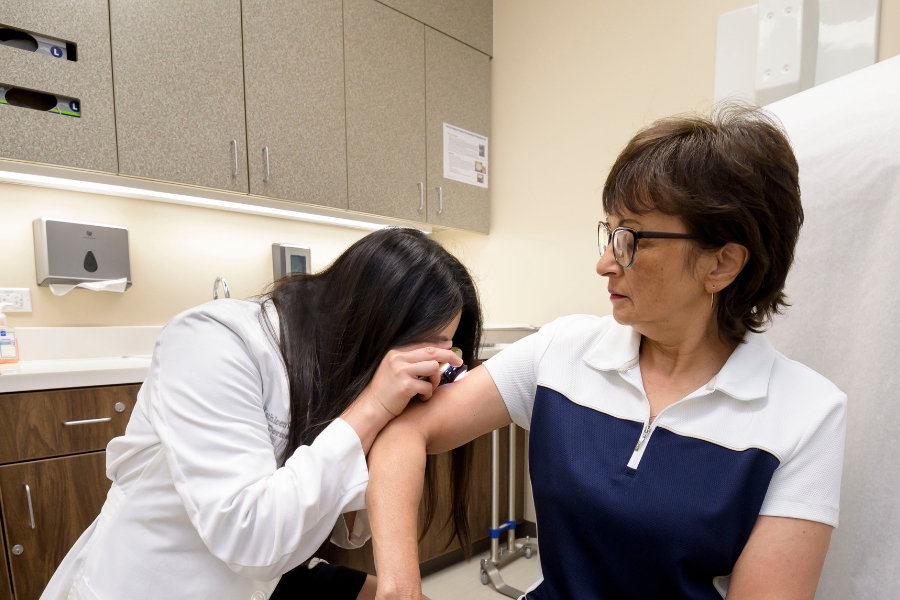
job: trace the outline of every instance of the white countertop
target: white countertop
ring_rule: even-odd
[[[142,383],[148,374],[154,344],[161,330],[162,326],[127,326],[123,327],[59,327],[35,328],[21,327],[17,329],[23,360],[15,364],[0,364],[0,394],[42,390]],[[479,358],[485,360],[493,356],[516,340],[537,330],[531,326],[517,325],[485,326],[484,336],[485,346],[479,349]]]
[[[24,360],[14,364],[0,364],[0,393],[7,393],[42,390],[142,383],[148,374],[151,359],[151,355],[111,358],[91,358],[44,360]],[[486,360],[511,344],[497,344],[480,350],[479,359]]]
[[[120,326],[116,327],[18,327],[17,332],[22,359],[16,364],[0,364],[0,393],[142,383],[147,375],[155,342],[162,328],[158,326]]]
[[[142,383],[147,375],[152,357],[148,355],[113,358],[97,358],[42,360],[24,360],[14,364],[0,364],[0,393],[4,393],[66,388]]]
[[[486,344],[479,348],[477,355],[478,360],[486,361],[494,356],[504,349],[510,346],[512,344],[504,343],[498,344]]]

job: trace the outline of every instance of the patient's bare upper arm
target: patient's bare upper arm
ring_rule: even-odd
[[[396,418],[396,425],[411,426],[421,433],[426,441],[428,454],[435,454],[444,452],[464,444],[486,433],[510,423],[511,418],[498,389],[486,368],[479,366],[467,374],[462,380],[440,387],[428,402],[412,402],[400,417]]]
[[[822,523],[792,518],[760,515],[733,571],[728,592],[728,600],[810,600],[814,598],[833,530],[832,526]]]

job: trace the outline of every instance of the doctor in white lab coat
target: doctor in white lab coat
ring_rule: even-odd
[[[164,329],[155,346],[152,363],[124,436],[112,440],[107,449],[107,473],[113,483],[101,513],[69,552],[42,595],[42,600],[139,600],[143,599],[264,600],[292,595],[292,590],[277,589],[281,576],[294,570],[307,599],[320,583],[310,582],[306,564],[327,537],[343,547],[359,547],[369,536],[364,508],[368,477],[366,454],[379,430],[417,394],[427,400],[439,380],[439,362],[462,363],[449,349],[453,340],[471,364],[480,331],[481,317],[474,285],[464,267],[435,242],[416,230],[385,229],[361,239],[320,274],[287,277],[276,284],[272,292],[254,301],[216,300],[176,316]],[[337,599],[351,587],[361,598],[374,596],[374,578],[362,576],[356,585],[340,586],[340,593],[316,592]]]

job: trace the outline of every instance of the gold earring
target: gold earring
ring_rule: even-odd
[[[710,307],[712,308],[714,305],[714,286],[712,286],[713,292],[711,292],[711,300]]]

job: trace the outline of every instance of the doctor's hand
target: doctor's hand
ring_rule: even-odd
[[[409,401],[417,395],[423,400],[429,399],[440,381],[440,364],[449,363],[454,366],[461,366],[464,362],[450,350],[452,341],[443,341],[404,347],[389,351],[383,359],[372,380],[357,401],[367,401],[376,403],[394,417],[402,413]]]
[[[450,350],[452,341],[446,341],[412,345],[391,350],[385,356],[369,384],[341,417],[359,434],[363,449],[367,453],[379,431],[392,419],[402,413],[411,399],[417,395],[424,400],[429,399],[440,380],[440,363],[449,363],[454,366],[461,366],[464,362]]]

